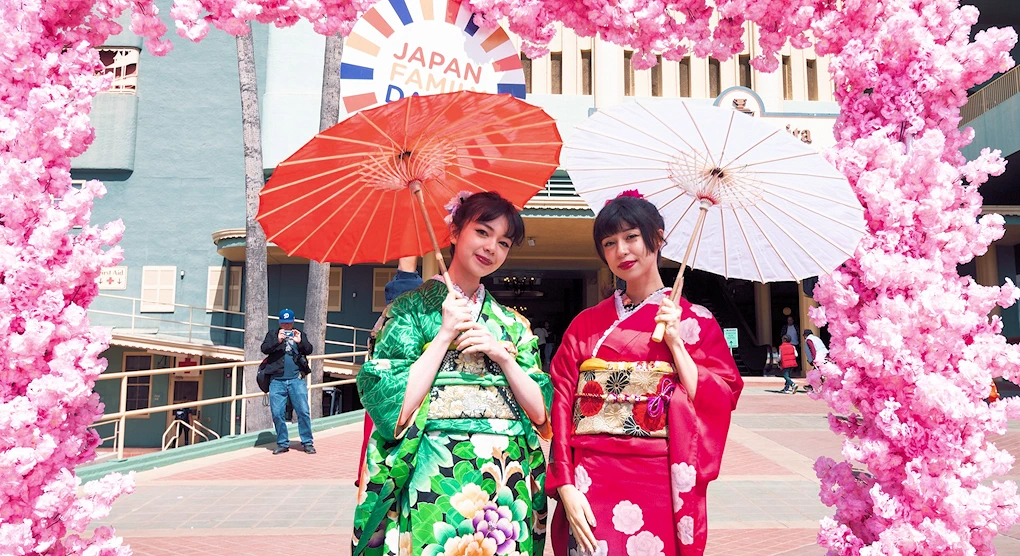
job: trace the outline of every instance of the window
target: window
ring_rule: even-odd
[[[127,377],[127,397],[125,410],[147,409],[151,404],[151,377],[147,376],[143,377]],[[148,354],[126,354],[123,368],[125,372],[144,370],[148,370],[152,368],[152,356]]]
[[[209,266],[208,271],[206,312],[214,312],[223,308],[225,303],[226,277],[227,275],[223,266]]]
[[[708,70],[709,72],[709,97],[718,97],[721,92],[721,70],[720,61],[713,58],[709,58]]]
[[[690,57],[684,57],[679,63],[679,95],[682,97],[691,97],[691,70]]]
[[[76,191],[80,191],[84,185],[86,180],[78,180],[72,179],[68,192],[69,194],[72,190]],[[58,196],[51,194],[50,197],[53,205],[59,207],[65,196],[64,195]],[[80,230],[82,226],[76,225],[71,228],[74,230]]]
[[[228,303],[227,309],[230,311],[241,312],[241,295],[243,283],[243,266],[231,266],[230,269],[228,285],[229,286],[227,299]]]
[[[550,54],[551,82],[551,94],[562,94],[562,86],[563,76],[562,53],[554,52]]]
[[[175,294],[177,270],[176,266],[143,266],[141,303],[140,312],[174,312]]]
[[[526,91],[527,95],[532,93],[532,61],[525,53],[521,52],[520,56],[525,79]]]
[[[385,286],[396,275],[397,269],[393,268],[376,268],[373,272],[373,312],[381,312],[386,308],[385,297]]]
[[[651,70],[651,95],[657,97],[662,97],[662,64],[663,62],[661,54],[656,57],[656,65]]]
[[[137,85],[137,75],[140,50],[133,48],[121,48],[99,47],[98,51],[106,73],[113,76],[113,82],[108,92],[128,93],[135,94]]]
[[[343,268],[331,266],[329,274],[328,283],[327,310],[337,312],[342,310],[342,280]]]
[[[812,59],[808,59],[806,63],[807,75],[808,100],[814,101],[818,101],[818,83],[817,60]]]
[[[634,96],[634,87],[635,79],[634,70],[632,62],[633,52],[631,51],[625,51],[624,56],[624,96]]]
[[[750,55],[740,55],[738,59],[739,67],[739,82],[742,87],[752,88],[752,73],[750,63]]]
[[[592,50],[581,50],[581,90],[582,95],[591,95],[593,88],[592,61]]]
[[[76,191],[80,191],[84,185],[86,180],[76,180],[72,179],[69,189],[67,191],[69,194],[72,190]],[[59,206],[60,202],[64,199],[64,195],[59,196],[52,194],[50,194],[51,201],[54,206]],[[80,226],[76,226],[76,228],[80,228]]]
[[[793,100],[792,68],[791,56],[782,56],[782,70],[783,88],[784,100]]]

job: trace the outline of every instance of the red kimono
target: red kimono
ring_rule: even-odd
[[[681,299],[681,330],[689,352],[698,367],[698,386],[693,402],[677,379],[664,378],[644,396],[624,395],[619,381],[610,373],[605,390],[592,382],[593,373],[582,373],[581,364],[594,357],[613,368],[613,362],[661,362],[668,370],[673,361],[667,345],[651,341],[655,313],[667,291],[654,294],[631,311],[624,310],[619,293],[575,317],[550,365],[554,396],[551,418],[554,432],[546,482],[547,493],[557,499],[557,487],[573,483],[591,503],[597,526],[592,530],[599,542],[596,554],[618,556],[687,556],[703,554],[707,538],[706,492],[708,483],[717,478],[731,417],[743,384],[718,323],[707,309]],[[550,532],[555,554],[567,556],[575,546],[562,505],[556,508]],[[585,425],[587,434],[578,434],[578,423],[591,414],[599,427],[622,421],[622,434],[592,434],[592,424]],[[584,383],[582,395],[577,395],[579,379]],[[611,403],[622,398],[632,403],[622,405]],[[594,414],[603,408],[607,416]]]

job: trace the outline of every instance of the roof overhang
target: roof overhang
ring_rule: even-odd
[[[113,328],[111,335],[111,345],[135,349],[172,356],[190,356],[205,357],[229,361],[244,362],[244,349],[231,346],[217,345],[206,342],[187,341],[186,339],[170,335],[154,333],[147,333],[131,329],[121,329]],[[334,360],[326,359],[324,363],[324,372],[340,376],[355,376],[361,365]]]

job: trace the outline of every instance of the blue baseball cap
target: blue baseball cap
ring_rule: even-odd
[[[289,309],[282,309],[279,314],[279,323],[293,323],[295,320],[293,311]]]

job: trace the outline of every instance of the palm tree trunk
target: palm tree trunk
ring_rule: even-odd
[[[262,360],[261,344],[268,329],[268,302],[266,237],[264,231],[256,220],[259,204],[259,194],[264,184],[258,91],[252,32],[249,24],[249,33],[236,37],[242,117],[245,170],[246,228],[244,303],[245,318],[244,353],[245,361]],[[246,399],[246,415],[245,432],[269,429],[272,425],[271,415],[262,398]],[[244,370],[244,392],[259,392],[256,380],[257,366],[247,366]]]
[[[313,346],[313,353],[325,354],[326,321],[327,317],[328,285],[330,264],[311,261],[309,265],[306,300],[304,332]],[[340,79],[339,71],[343,48],[343,38],[339,34],[326,37],[320,112],[320,131],[330,128],[339,121]],[[312,418],[322,417],[322,388],[313,389],[310,404]],[[312,365],[312,383],[323,383],[323,360],[313,360]]]

